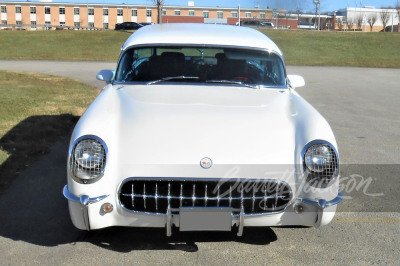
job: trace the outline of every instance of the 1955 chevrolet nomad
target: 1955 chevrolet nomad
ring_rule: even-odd
[[[131,35],[122,48],[116,70],[101,70],[96,77],[108,84],[78,122],[71,138],[68,160],[68,182],[63,192],[68,201],[72,222],[79,229],[90,230],[113,226],[152,227],[164,227],[170,236],[174,227],[182,231],[235,231],[242,236],[244,226],[284,226],[289,225],[320,226],[330,223],[343,196],[339,188],[339,158],[335,138],[326,120],[296,92],[295,87],[305,86],[303,77],[286,74],[284,58],[279,48],[265,35],[253,29],[233,26],[190,24],[163,24],[143,27]]]

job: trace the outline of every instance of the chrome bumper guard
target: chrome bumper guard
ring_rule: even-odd
[[[331,206],[339,204],[343,199],[343,192],[339,189],[338,191],[338,195],[333,200],[329,201],[327,201],[323,199],[314,200],[304,199],[300,199],[301,202],[312,205],[317,206],[318,210],[318,214],[316,224],[315,222],[315,226],[316,228],[320,227],[320,226],[322,219],[322,215],[325,208]]]
[[[84,220],[86,230],[89,231],[90,229],[89,217],[88,212],[88,208],[89,204],[95,203],[100,201],[108,197],[110,195],[105,195],[97,197],[91,198],[87,195],[82,195],[78,197],[71,193],[68,189],[68,185],[65,185],[63,189],[63,194],[65,198],[71,201],[76,202],[80,202],[80,203],[82,207]]]

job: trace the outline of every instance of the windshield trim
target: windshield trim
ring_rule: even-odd
[[[203,44],[197,44],[173,43],[175,44],[167,43],[150,43],[148,44],[144,44],[132,45],[124,48],[121,52],[118,59],[117,63],[117,67],[115,73],[118,73],[120,65],[120,62],[123,57],[123,55],[132,49],[144,48],[153,47],[190,47],[213,48],[217,48],[240,49],[245,49],[255,51],[267,52],[276,55],[281,61],[283,68],[284,73],[284,77],[286,81],[284,85],[269,86],[264,84],[250,84],[253,86],[262,88],[281,89],[288,89],[289,87],[287,83],[287,78],[286,63],[284,59],[283,55],[276,51],[271,49],[250,47],[246,46],[228,45],[217,45],[211,44],[213,45]],[[137,84],[146,84],[149,82],[135,81],[125,82],[112,80],[111,84],[119,85],[126,84],[132,85]],[[197,84],[209,84],[211,83],[199,82]],[[235,84],[220,84],[223,85],[228,85],[235,86]],[[188,84],[194,84],[197,82],[191,82]],[[185,82],[179,82],[180,84]],[[115,78],[115,74],[114,76],[113,80]]]

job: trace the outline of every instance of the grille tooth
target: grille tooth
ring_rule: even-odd
[[[218,183],[217,187],[218,185],[217,192],[217,207],[219,207],[220,195],[220,186]]]
[[[232,199],[232,186],[230,183],[229,194],[229,207],[231,207]]]
[[[171,190],[171,183],[168,183],[168,206],[170,206],[171,191],[170,188]]]
[[[180,208],[182,206],[183,196],[183,184],[181,184],[180,187]]]
[[[195,204],[196,198],[195,192],[196,188],[195,189],[195,184],[193,184],[193,188],[192,192],[193,190],[192,197],[192,206],[196,205]]]
[[[122,185],[119,194],[119,199],[121,204],[125,209],[136,212],[157,213],[166,213],[168,206],[172,208],[187,207],[231,207],[235,209],[239,209],[243,208],[246,214],[255,214],[275,212],[284,210],[292,198],[291,188],[288,184],[274,180],[232,180],[224,181],[213,179],[207,180],[203,179],[197,180],[170,180],[150,179],[146,180],[140,179],[128,179]]]
[[[155,189],[155,207],[157,211],[158,209],[158,187],[156,182]]]
[[[253,189],[252,203],[252,212],[254,212],[255,197],[255,187],[253,184],[253,188],[252,191]]]
[[[205,202],[204,206],[207,206],[208,195],[207,194],[207,183],[205,186]]]

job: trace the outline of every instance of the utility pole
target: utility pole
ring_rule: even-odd
[[[88,4],[88,0],[87,1],[87,31],[89,28],[89,13]]]
[[[316,7],[315,18],[315,24],[317,24],[317,15],[319,14],[317,29],[320,30],[320,0],[313,0],[313,4],[314,3]]]
[[[241,16],[240,11],[241,13],[240,3],[238,6],[238,26],[241,26],[240,19],[241,21]]]

